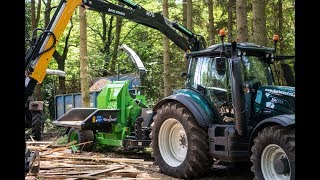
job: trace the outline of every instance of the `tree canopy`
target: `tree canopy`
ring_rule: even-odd
[[[105,14],[89,10],[87,10],[87,40],[89,67],[88,72],[90,77],[100,77],[108,75],[115,75],[117,71],[111,69],[118,66],[121,73],[135,72],[133,64],[124,53],[116,52],[114,48],[116,36],[116,18],[110,15]],[[143,62],[148,71],[146,81],[147,87],[146,92],[148,97],[147,99],[150,105],[164,97],[163,71],[163,35],[159,31],[131,21],[123,18],[119,38],[119,45],[126,44],[136,52]],[[226,29],[227,33],[231,33],[233,38],[236,38],[236,8],[229,5],[227,0],[213,0],[213,28],[209,29],[209,23],[208,0],[201,0],[199,1],[192,1],[192,31],[203,36],[207,39],[213,39],[208,32],[213,31],[214,35],[215,43],[219,43],[218,31],[222,28]],[[267,38],[267,46],[273,47],[272,37],[275,33],[279,33],[280,26],[282,37],[280,37],[282,48],[281,52],[285,55],[294,55],[295,49],[295,8],[293,0],[281,1],[281,18],[279,15],[279,0],[265,1],[265,11]],[[79,13],[77,9],[74,14],[65,31],[56,48],[56,50],[62,54],[69,28],[73,26],[72,30],[68,39],[68,52],[65,60],[66,84],[65,93],[80,92],[80,64]],[[184,52],[177,47],[174,43],[170,41],[169,61],[170,71],[168,79],[170,81],[171,89],[183,88],[185,79],[179,76],[181,72],[186,72],[187,68],[185,65]],[[52,104],[55,94],[59,93],[57,77],[51,76],[46,76],[42,87],[44,98]],[[168,0],[169,19],[183,24],[183,0]],[[151,12],[162,12],[162,1],[156,0],[136,0],[135,2]],[[31,24],[31,0],[25,0],[25,38],[30,38],[32,33]],[[247,13],[248,41],[253,42],[253,17],[252,4],[255,0],[247,0]],[[40,18],[37,26],[44,29],[45,23],[45,13],[47,0],[42,0],[40,7]],[[60,0],[51,0],[51,8],[50,15],[52,16]],[[53,69],[58,69],[57,61],[52,57],[48,68]],[[112,56],[116,53],[118,54],[116,61],[112,62]],[[232,30],[228,31],[228,27],[231,23]],[[114,4],[119,3],[115,0],[110,0]],[[37,7],[41,1],[35,1]],[[229,13],[228,17],[228,8],[233,8]],[[233,16],[229,16],[232,11]]]

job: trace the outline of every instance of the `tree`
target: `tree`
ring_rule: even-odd
[[[240,42],[247,42],[248,40],[248,32],[247,15],[247,4],[246,0],[236,0],[236,16],[237,34],[237,41]]]
[[[82,103],[82,107],[90,107],[90,99],[89,88],[88,63],[87,43],[87,32],[86,27],[87,29],[86,15],[85,8],[79,6],[80,29],[80,75],[81,87]]]
[[[208,7],[209,21],[208,25],[209,41],[208,40],[209,45],[211,45],[215,43],[215,37],[214,24],[213,9],[213,0],[209,0],[207,1]]]
[[[169,67],[170,59],[170,47],[169,40],[167,37],[163,36],[163,66],[164,74],[163,72],[164,90],[164,96],[166,97],[170,95],[171,93],[171,85],[169,77],[170,75],[170,65]],[[168,0],[163,0],[163,16],[169,18],[168,4]],[[188,25],[190,25],[189,23]]]
[[[62,54],[60,53],[56,50],[54,51],[53,56],[56,61],[58,65],[58,69],[64,71],[65,71],[65,60],[67,59],[67,55],[69,50],[69,39],[71,35],[71,32],[73,28],[73,24],[72,19],[71,17],[70,22],[71,25],[65,38],[63,50]],[[59,76],[59,90],[62,94],[66,93],[65,77],[63,77]]]
[[[37,11],[36,8],[35,0],[31,0],[31,29],[32,31],[36,28],[38,27],[38,23],[40,19],[41,1],[42,0],[38,0],[37,7]]]
[[[187,0],[187,27],[189,30],[193,30],[193,19],[192,0]]]
[[[278,0],[278,24],[279,22],[278,31],[278,36],[280,37],[279,44],[280,48],[279,46],[279,54],[281,55],[283,54],[284,46],[284,42],[282,41],[283,29],[283,15],[282,8],[283,10],[282,5],[282,0]]]
[[[252,0],[252,5],[253,17],[252,21],[253,23],[252,30],[253,42],[260,45],[267,46],[267,38],[266,21],[265,8],[266,8],[265,4],[265,0]]]
[[[115,67],[118,53],[118,49],[120,42],[120,37],[122,22],[122,18],[118,17],[116,17],[116,30],[115,41],[113,50],[113,54],[111,62],[111,66],[110,70],[111,74],[115,74],[116,70],[115,72]],[[120,3],[119,4],[120,6]]]
[[[227,3],[228,9],[228,19],[227,24],[228,32],[227,37],[228,35],[228,42],[232,42],[233,38],[233,23],[234,17],[233,13],[235,9],[236,0],[228,0],[228,5]]]
[[[32,31],[38,27],[38,23],[40,18],[41,2],[41,0],[38,0],[37,7],[37,11],[36,8],[35,0],[31,0],[31,31]],[[34,89],[34,95],[35,99],[39,100],[43,100],[41,89],[41,84],[39,83],[38,82]]]
[[[64,45],[62,49],[63,49],[61,54],[56,48],[53,54],[53,57],[56,61],[58,65],[58,69],[64,71],[65,71],[65,60],[67,59],[67,55],[69,50],[69,40],[71,36],[71,32],[73,27],[72,18],[70,20],[70,24],[71,24],[66,36],[65,37]],[[44,26],[47,27],[50,21],[50,14],[53,9],[57,7],[58,6],[52,6],[51,2],[52,2],[51,0],[47,0],[47,3],[43,2],[45,5],[44,18],[44,22],[45,22]],[[63,94],[67,92],[66,91],[65,77],[63,77],[59,76],[59,93]]]
[[[187,0],[183,0],[182,7],[183,5],[183,15],[182,22],[183,26],[187,27]]]

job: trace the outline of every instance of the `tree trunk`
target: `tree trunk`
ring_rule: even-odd
[[[39,10],[41,7],[41,0],[38,0],[37,12],[36,9],[36,5],[35,0],[31,0],[31,31],[38,27],[38,24],[40,16],[40,10]],[[42,84],[41,83],[37,83],[34,89],[34,91],[33,96],[34,94],[35,99],[40,101],[43,100],[41,88]]]
[[[87,44],[87,32],[86,27],[87,29],[86,15],[85,8],[79,6],[80,29],[80,75],[81,87],[82,103],[82,107],[90,107],[90,102],[89,87],[88,68],[88,63]]]
[[[44,16],[45,23],[45,27],[47,27],[49,23],[50,19],[51,5],[51,0],[47,0],[45,11],[45,18]]]
[[[193,31],[193,20],[192,16],[193,18],[192,7],[192,0],[187,0],[187,28],[192,31]]]
[[[253,24],[252,34],[253,38],[253,42],[259,45],[267,46],[267,36],[266,25],[265,6],[265,0],[253,0],[252,2],[253,20],[252,18]]]
[[[279,46],[280,44],[279,50],[279,54],[282,55],[283,55],[284,45],[282,34],[283,28],[283,20],[282,5],[282,0],[278,0],[278,22],[279,20],[278,34],[279,38],[280,36],[279,41]]]
[[[108,66],[110,58],[110,48],[112,41],[112,29],[113,29],[112,25],[114,17],[115,16],[111,16],[109,20],[109,26],[107,26],[106,18],[106,14],[101,15],[103,22],[103,39],[104,45],[102,53],[106,54],[105,57],[104,64],[103,68],[104,67],[102,74],[104,76],[108,76],[109,74],[107,68],[108,70]]]
[[[37,13],[36,16],[35,20],[36,26],[37,28],[38,24],[39,20],[40,20],[41,6],[41,0],[38,0],[37,12],[35,13]]]
[[[56,61],[58,65],[58,69],[64,71],[65,69],[65,61],[67,57],[67,54],[69,49],[68,45],[68,41],[71,35],[71,33],[73,26],[73,22],[71,17],[70,21],[71,25],[69,29],[65,39],[65,43],[63,48],[63,52],[61,53],[60,53],[55,49],[54,54],[53,52],[53,57]],[[47,27],[50,21],[50,13],[52,9],[51,4],[51,0],[47,0],[47,2],[45,5],[44,19],[45,23],[45,27]],[[67,91],[65,83],[65,77],[59,77],[59,93],[63,94]]]
[[[236,0],[236,16],[237,34],[237,42],[247,42],[248,40],[248,33],[247,16],[247,4],[246,0]]]
[[[33,31],[36,27],[36,23],[35,25],[36,20],[36,16],[35,5],[35,0],[31,0],[31,31]]]
[[[60,77],[59,75],[58,79],[59,77],[59,93],[61,94],[65,94],[66,92],[65,77]],[[65,61],[63,60],[64,61],[59,61],[62,63],[58,63],[58,69],[64,71],[65,69]]]
[[[233,40],[233,23],[234,17],[233,13],[235,9],[235,0],[228,0],[228,19],[227,24],[228,32],[227,37],[228,35],[228,42],[230,42],[230,44]]]
[[[120,37],[122,22],[122,18],[118,17],[116,17],[116,30],[115,41],[113,51],[113,55],[111,60],[110,71],[111,74],[116,74],[116,62],[118,53],[118,49],[120,42]],[[120,2],[118,2],[118,5],[122,5],[122,3]]]
[[[208,0],[207,3],[208,1],[207,5],[208,4],[209,22],[208,26],[209,36],[209,45],[211,45],[215,43],[215,37],[214,24],[213,9],[213,0]]]
[[[164,86],[164,97],[166,97],[170,95],[171,93],[170,74],[170,65],[169,67],[170,59],[170,47],[169,40],[167,37],[163,36],[163,66],[164,72],[163,76]],[[168,5],[168,0],[163,0],[163,16],[169,18]]]
[[[111,74],[115,74],[116,72],[116,63],[118,51],[118,49],[120,42],[120,37],[122,21],[122,18],[117,17],[116,20],[116,34],[114,46],[113,50],[113,54],[111,63],[111,67],[110,70]]]
[[[183,13],[182,16],[183,14],[182,20],[183,18],[182,22],[183,26],[187,27],[187,0],[183,0],[183,5],[182,3],[183,7]]]

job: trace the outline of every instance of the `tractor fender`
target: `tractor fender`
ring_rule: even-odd
[[[154,114],[156,114],[157,109],[158,109],[164,104],[173,101],[177,101],[187,107],[194,116],[201,127],[207,127],[214,122],[217,121],[217,120],[213,118],[218,116],[212,116],[208,115],[211,113],[212,115],[213,111],[211,109],[210,111],[212,112],[207,112],[202,108],[200,106],[195,100],[185,95],[181,94],[173,94],[163,99],[156,104],[153,109]]]
[[[267,118],[258,123],[252,132],[250,138],[249,152],[251,152],[250,150],[253,144],[253,142],[254,138],[258,135],[258,131],[259,132],[264,128],[271,125],[280,125],[284,127],[290,126],[294,126],[295,124],[295,114],[283,114],[285,115],[280,115],[272,117]]]

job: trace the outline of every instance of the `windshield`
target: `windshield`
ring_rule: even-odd
[[[263,85],[273,85],[274,83],[273,81],[271,69],[266,62],[263,61],[265,60],[255,56],[241,56],[242,63],[242,70],[243,82],[253,81],[258,82],[259,82]]]

